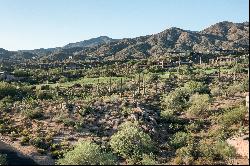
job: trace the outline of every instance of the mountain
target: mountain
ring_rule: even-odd
[[[47,49],[41,49],[26,51],[11,52],[1,51],[0,49],[0,57],[16,57],[25,59],[34,56],[40,59],[48,59],[52,61],[57,60],[63,60],[68,59],[70,55],[76,60],[85,60],[95,58],[102,60],[111,60],[118,59],[122,60],[127,59],[139,59],[154,56],[167,55],[169,51],[185,51],[204,52],[222,49],[232,50],[242,48],[249,48],[249,22],[237,23],[236,23],[226,21],[215,24],[201,31],[196,31],[184,30],[179,28],[173,27],[156,34],[146,36],[142,36],[134,38],[112,39],[106,36],[100,36],[100,37],[75,43],[71,43],[63,47]]]
[[[63,47],[65,49],[77,47],[90,47],[97,46],[101,44],[105,44],[116,40],[111,38],[110,38],[106,36],[99,36],[101,37],[94,38],[87,40],[86,40],[79,42],[74,43],[70,43]]]
[[[0,59],[3,58],[9,58],[11,56],[11,52],[2,48],[0,48]]]

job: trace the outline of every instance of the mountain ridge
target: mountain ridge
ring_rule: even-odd
[[[102,36],[74,43],[70,43],[62,47],[46,49],[38,49],[26,51],[19,51],[10,53],[5,51],[5,56],[2,56],[0,51],[0,57],[13,57],[22,59],[22,57],[27,58],[35,57],[39,59],[64,60],[71,56],[77,60],[82,60],[87,59],[90,57],[97,57],[105,60],[120,59],[125,59],[129,58],[136,59],[145,58],[151,56],[165,55],[168,51],[186,51],[205,52],[220,49],[241,49],[249,48],[249,22],[235,23],[227,21],[223,21],[212,25],[200,31],[196,31],[184,30],[180,28],[174,27],[169,28],[161,32],[151,35],[142,36],[133,38],[113,39],[106,36]]]

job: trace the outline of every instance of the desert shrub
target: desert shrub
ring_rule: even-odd
[[[5,154],[1,154],[0,152],[0,165],[7,165],[7,155]]]
[[[43,114],[42,110],[38,109],[31,110],[29,109],[24,109],[26,110],[22,110],[22,115],[23,115],[28,118],[31,119],[42,119],[44,117]]]
[[[43,90],[49,90],[50,88],[50,86],[48,85],[42,85],[40,89]]]
[[[87,105],[81,109],[79,110],[79,114],[84,117],[84,116],[89,114],[93,112],[94,110],[89,103],[88,105]]]
[[[193,151],[193,150],[191,146],[185,146],[183,147],[182,147],[176,150],[176,157],[177,157],[179,161],[176,163],[174,164],[183,165],[192,165],[192,164],[194,160],[193,153],[192,155]]]
[[[70,118],[65,118],[67,119],[63,119],[62,121],[65,126],[70,126],[74,127],[75,125],[75,121],[74,120]]]
[[[20,143],[22,146],[27,145],[29,144],[30,138],[26,136],[25,136],[21,138]]]
[[[191,81],[187,82],[184,84],[184,88],[188,91],[187,92],[191,94],[198,93],[202,94],[203,93],[209,93],[209,89],[207,85],[206,85],[201,82]]]
[[[191,132],[197,132],[201,130],[204,125],[204,120],[200,119],[197,120],[186,126],[185,127],[186,131]]]
[[[162,101],[163,108],[176,111],[180,111],[184,108],[186,107],[187,102],[189,98],[189,96],[186,90],[182,88],[179,88],[169,93],[169,95],[168,95],[163,98],[163,103]]]
[[[67,77],[63,77],[59,79],[59,83],[63,83],[68,82],[69,79]]]
[[[118,154],[123,157],[127,159],[134,159],[139,160],[142,156],[142,154],[147,154],[153,151],[154,144],[149,135],[143,132],[139,127],[138,123],[126,122],[119,126],[119,128],[118,132],[114,134],[111,138],[110,143],[112,149]]]
[[[131,108],[125,107],[124,106],[121,110],[121,114],[125,116],[127,116],[131,114],[133,112]]]
[[[244,79],[242,83],[242,88],[244,92],[249,92],[249,78],[248,77]]]
[[[219,96],[221,92],[221,89],[217,86],[213,86],[215,87],[211,87],[210,90],[212,96],[215,97]]]
[[[54,150],[52,151],[51,152],[51,157],[54,159],[64,158],[63,157],[64,152],[61,150]],[[65,163],[65,165],[66,165],[66,164]]]
[[[30,75],[29,71],[19,70],[14,70],[13,75],[16,77],[26,77],[30,76]]]
[[[36,137],[34,138],[29,141],[31,145],[32,145],[38,148],[43,149],[48,149],[49,146],[46,141],[43,137]]]
[[[13,104],[12,105],[12,100],[9,96],[7,97],[6,97],[1,100],[0,101],[0,111],[2,111],[6,112],[10,111]]]
[[[229,159],[234,158],[236,154],[235,149],[227,144],[226,142],[222,141],[217,141],[215,142],[211,140],[202,140],[199,144],[198,150],[199,152],[200,157],[204,158],[206,162],[211,161],[209,162],[217,161],[221,160],[226,161]],[[205,163],[208,164],[210,163]]]
[[[153,154],[147,155],[149,154],[143,154],[142,159],[139,163],[141,165],[158,165],[159,164],[156,160],[154,155]]]
[[[83,141],[85,142],[80,142],[77,144],[76,144],[74,149],[70,151],[65,153],[63,158],[58,160],[57,164],[62,165],[111,165],[116,164],[116,158],[112,153],[103,151],[100,146],[90,141]]]
[[[13,97],[18,94],[18,91],[15,86],[12,85],[8,83],[4,82],[0,82],[0,100],[4,98],[5,97],[9,96]]]
[[[37,91],[36,95],[38,99],[44,100],[48,100],[53,99],[54,95],[53,93],[46,91]]]
[[[225,89],[226,96],[230,96],[231,97],[235,95],[235,94],[239,92],[243,92],[244,90],[244,88],[242,84],[240,83],[235,83],[232,85],[227,87],[227,89]]]
[[[188,141],[190,141],[192,138],[190,134],[185,132],[178,132],[174,134],[170,139],[170,146],[174,148],[175,149],[177,149],[187,145]]]
[[[160,114],[161,118],[168,121],[173,121],[177,118],[176,117],[173,110],[162,110]]]
[[[236,150],[231,146],[226,143],[227,142],[221,141],[217,141],[215,144],[214,149],[216,158],[217,156],[219,160],[220,159],[221,159],[225,161],[226,161],[230,159],[235,157],[236,155]]]
[[[220,116],[219,116],[218,120],[219,124],[221,124],[223,126],[228,127],[234,124],[237,124],[243,121],[246,114],[246,108],[242,106],[241,107],[237,107],[232,109],[227,110],[225,113]]]
[[[209,95],[205,94],[199,95],[201,94],[195,94],[193,95],[192,95],[189,101],[190,106],[188,110],[187,109],[187,113],[193,116],[201,116],[207,113],[208,109],[209,109],[210,101]]]

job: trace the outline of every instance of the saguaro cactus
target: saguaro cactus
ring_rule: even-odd
[[[141,77],[140,79],[140,74],[139,72],[138,85],[138,92],[140,95],[140,83],[141,79],[140,81]]]
[[[112,84],[112,80],[110,75],[109,83],[109,87],[108,90],[111,95],[111,90],[112,86],[111,88]]]
[[[99,83],[99,79],[98,77],[97,84],[97,92],[99,96],[100,94],[100,90]]]
[[[123,83],[122,78],[121,76],[120,83],[120,97],[122,97],[123,89],[122,90],[123,86]]]
[[[143,73],[143,95],[147,94],[146,93],[145,78]]]

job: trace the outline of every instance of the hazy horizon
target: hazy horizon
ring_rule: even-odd
[[[43,48],[48,48],[61,47],[67,44],[81,41],[102,36],[107,36],[115,39],[128,38],[154,34],[171,27],[176,27],[187,30],[195,31],[199,31],[213,24],[223,21],[238,23],[249,21],[249,1],[245,0],[212,0],[208,1],[190,0],[167,0],[160,0],[156,1],[148,0],[127,1],[123,0],[119,1],[113,0],[99,1],[101,0],[71,0],[73,1],[59,0],[50,1],[48,0],[37,1],[25,0],[21,1],[15,0],[0,0],[1,4],[0,9],[0,17],[2,24],[0,34],[0,47],[11,51],[22,50],[29,50]]]

